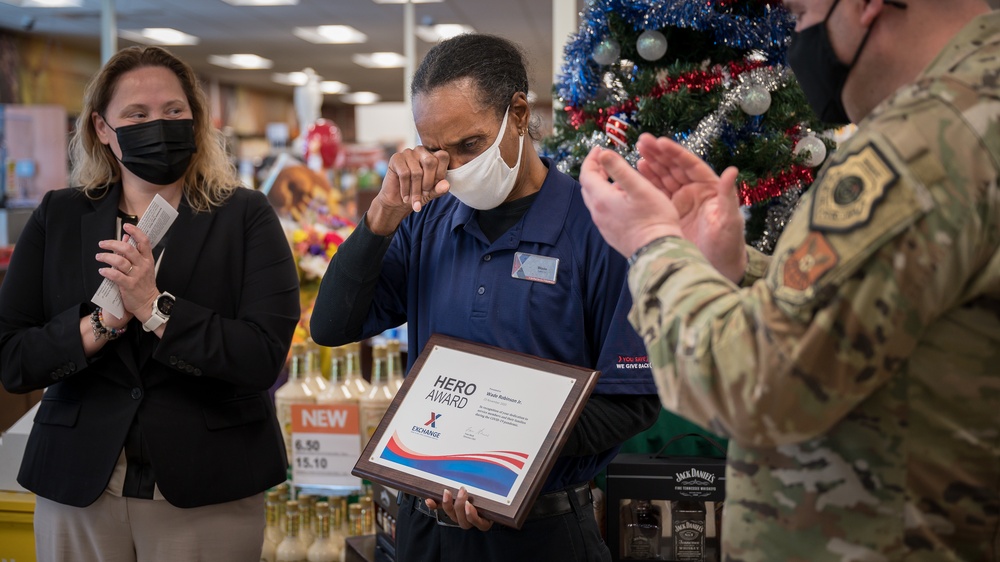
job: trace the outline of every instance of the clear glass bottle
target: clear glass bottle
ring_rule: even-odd
[[[271,490],[266,493],[265,509],[266,519],[266,523],[261,558],[261,562],[275,562],[275,556],[277,545],[281,542],[284,533],[279,526],[279,511],[278,507],[279,497],[279,492],[275,490]]]
[[[722,542],[723,538],[722,531],[724,507],[724,502],[720,501],[714,503],[714,513],[716,534],[715,539],[715,551],[717,559],[721,561],[722,553]]]
[[[624,558],[640,560],[657,560],[661,559],[662,520],[660,507],[647,500],[633,500],[622,507]]]
[[[276,562],[307,562],[307,550],[302,544],[299,538],[299,534],[300,518],[298,510],[298,502],[291,500],[286,503],[286,515],[287,519],[286,528],[286,535],[276,550]]]
[[[401,342],[397,339],[391,339],[386,342],[387,352],[387,365],[389,385],[393,390],[394,394],[400,390],[404,380],[404,367],[401,354]]]
[[[341,550],[343,550],[346,537],[344,526],[345,516],[343,498],[336,498],[332,497],[329,499],[330,519],[330,537],[331,541],[338,545]]]
[[[362,443],[366,445],[375,431],[393,399],[394,393],[388,382],[387,364],[387,351],[385,345],[375,345],[372,350],[372,375],[371,386],[368,392],[359,399],[360,428]]]
[[[298,496],[300,523],[299,540],[307,550],[311,545],[315,538],[315,534],[313,530],[313,511],[316,498],[310,494],[300,493]]]
[[[357,386],[348,383],[346,376],[346,364],[343,346],[335,348],[331,351],[331,362],[330,369],[331,377],[327,389],[317,395],[317,404],[349,404],[358,405],[361,394]]]
[[[701,562],[705,556],[706,512],[704,502],[692,500],[671,501],[671,512],[673,543],[673,559],[679,561],[696,561]]]
[[[275,392],[275,401],[276,411],[286,448],[286,452],[289,462],[292,462],[292,448],[291,444],[292,430],[291,406],[295,404],[313,404],[316,400],[315,393],[303,377],[304,371],[304,344],[298,343],[292,345],[292,355],[290,360],[288,381]]]
[[[348,514],[349,512],[348,521],[349,529],[348,536],[359,536],[363,534],[362,517],[362,510],[361,505],[357,503],[353,503],[348,506]]]
[[[305,347],[305,379],[317,396],[327,389],[330,385],[326,378],[322,375],[322,367],[320,363],[321,351],[320,346],[314,342],[311,338],[308,338]]]
[[[342,543],[337,541],[331,530],[331,510],[328,502],[317,502],[315,508],[317,533],[316,538],[307,553],[308,562],[335,562],[340,560],[341,552],[343,548]]]
[[[3,106],[0,106],[0,167],[3,167],[0,170],[0,208],[6,207],[7,193],[7,182],[8,182],[6,170],[7,154],[8,151],[6,138],[8,133],[6,133],[7,128],[5,125],[5,111]]]
[[[361,351],[359,342],[354,342],[343,345],[344,353],[344,371],[345,383],[351,386],[359,397],[366,395],[370,388],[369,383],[364,379],[361,367]]]
[[[359,500],[361,507],[362,533],[363,535],[374,534],[375,530],[374,525],[374,506],[373,497],[370,495],[364,495]]]
[[[275,487],[271,490],[277,492],[278,528],[280,532],[277,542],[284,538],[287,518],[286,517],[286,504],[290,497],[290,486],[288,482],[284,482]]]

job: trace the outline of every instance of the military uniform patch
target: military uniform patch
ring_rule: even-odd
[[[838,261],[838,255],[823,235],[816,232],[811,232],[803,242],[785,261],[783,269],[783,286],[799,291],[803,291],[812,286],[824,274],[835,266]]]
[[[897,181],[899,175],[874,144],[868,144],[858,152],[847,157],[844,161],[829,168],[813,187],[815,191],[811,215],[811,226],[813,230],[827,232],[848,232],[860,226],[867,224],[877,203],[882,199],[887,189]]]

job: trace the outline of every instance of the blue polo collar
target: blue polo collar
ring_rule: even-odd
[[[579,189],[578,184],[573,179],[558,171],[550,159],[542,157],[541,159],[548,171],[537,198],[519,223],[521,230],[520,241],[554,245],[564,227],[574,191]],[[463,228],[472,223],[476,210],[456,200],[456,206],[451,219],[451,230]],[[478,230],[478,224],[474,227]]]

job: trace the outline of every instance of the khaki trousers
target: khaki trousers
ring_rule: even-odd
[[[173,506],[166,501],[118,497],[105,492],[90,506],[83,508],[67,506],[37,496],[34,522],[37,562],[221,562],[259,562],[261,553],[265,523],[264,493],[228,503],[186,509]]]

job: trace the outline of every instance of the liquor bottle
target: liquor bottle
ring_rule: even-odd
[[[404,368],[401,355],[401,342],[395,338],[387,341],[386,345],[387,349],[387,364],[389,383],[394,393],[398,392],[402,385],[404,380]]]
[[[704,503],[700,501],[690,500],[671,501],[671,511],[674,561],[696,561],[701,562],[705,556],[705,540],[706,512]]]
[[[302,544],[299,538],[299,532],[300,518],[298,510],[298,502],[291,500],[286,503],[286,514],[287,520],[285,537],[276,549],[276,562],[307,562],[307,550]]]
[[[722,530],[723,520],[724,502],[720,501],[721,502],[715,502],[714,509],[715,526],[716,532],[715,542],[716,548],[715,547],[716,557],[718,560],[722,560]]]
[[[3,104],[0,104],[0,164],[3,168],[0,172],[0,208],[6,207],[7,193],[7,177],[6,166],[8,149],[7,148],[5,118],[5,108]]]
[[[308,562],[334,562],[339,561],[342,549],[341,543],[337,542],[331,530],[331,516],[330,507],[328,502],[317,502],[316,507],[317,536],[313,543],[308,550],[307,557]]]
[[[278,527],[280,531],[277,541],[279,543],[284,538],[287,518],[286,515],[286,508],[287,502],[290,498],[290,486],[288,482],[283,482],[274,487],[273,491],[277,492]]]
[[[349,529],[348,536],[359,536],[363,534],[362,517],[362,510],[361,505],[357,503],[353,503],[348,506],[348,523]]]
[[[321,348],[310,338],[308,338],[305,347],[305,379],[314,392],[317,396],[327,389],[329,385],[328,381],[322,374],[322,369],[320,362]]]
[[[307,551],[316,537],[312,529],[313,511],[316,498],[308,494],[300,493],[298,497],[300,523],[299,534],[299,540]]]
[[[279,514],[278,510],[279,494],[276,490],[267,491],[265,506],[266,520],[266,524],[262,549],[261,562],[275,562],[276,547],[284,536],[279,525]]]
[[[370,495],[364,495],[359,500],[361,508],[362,534],[366,535],[375,533],[374,524],[374,506],[373,497]]]
[[[316,400],[315,393],[303,377],[304,371],[304,344],[298,343],[292,345],[292,355],[290,363],[288,381],[278,389],[275,394],[276,411],[286,448],[286,452],[289,462],[292,462],[292,416],[291,409],[293,404],[313,404]]]
[[[343,345],[344,351],[344,371],[345,383],[351,386],[355,391],[359,397],[366,395],[370,388],[369,384],[363,377],[360,359],[361,355],[360,350],[360,343],[354,342]]]
[[[644,560],[659,560],[661,551],[660,543],[662,534],[661,513],[660,507],[653,504],[648,500],[634,500],[622,507],[622,519],[624,527],[623,542],[625,549],[625,558]]]
[[[362,443],[366,444],[373,435],[392,400],[394,393],[388,382],[388,374],[386,369],[387,355],[385,345],[375,345],[372,350],[372,375],[371,386],[368,392],[359,399],[360,428]]]
[[[317,404],[347,404],[358,405],[359,399],[362,394],[354,384],[350,384],[346,378],[344,350],[342,346],[332,349],[331,356],[331,377],[327,389],[317,395]]]
[[[338,498],[332,497],[329,499],[330,521],[330,540],[342,550],[345,545],[346,534],[344,529],[345,515],[344,509],[346,504],[342,501],[346,498]]]

